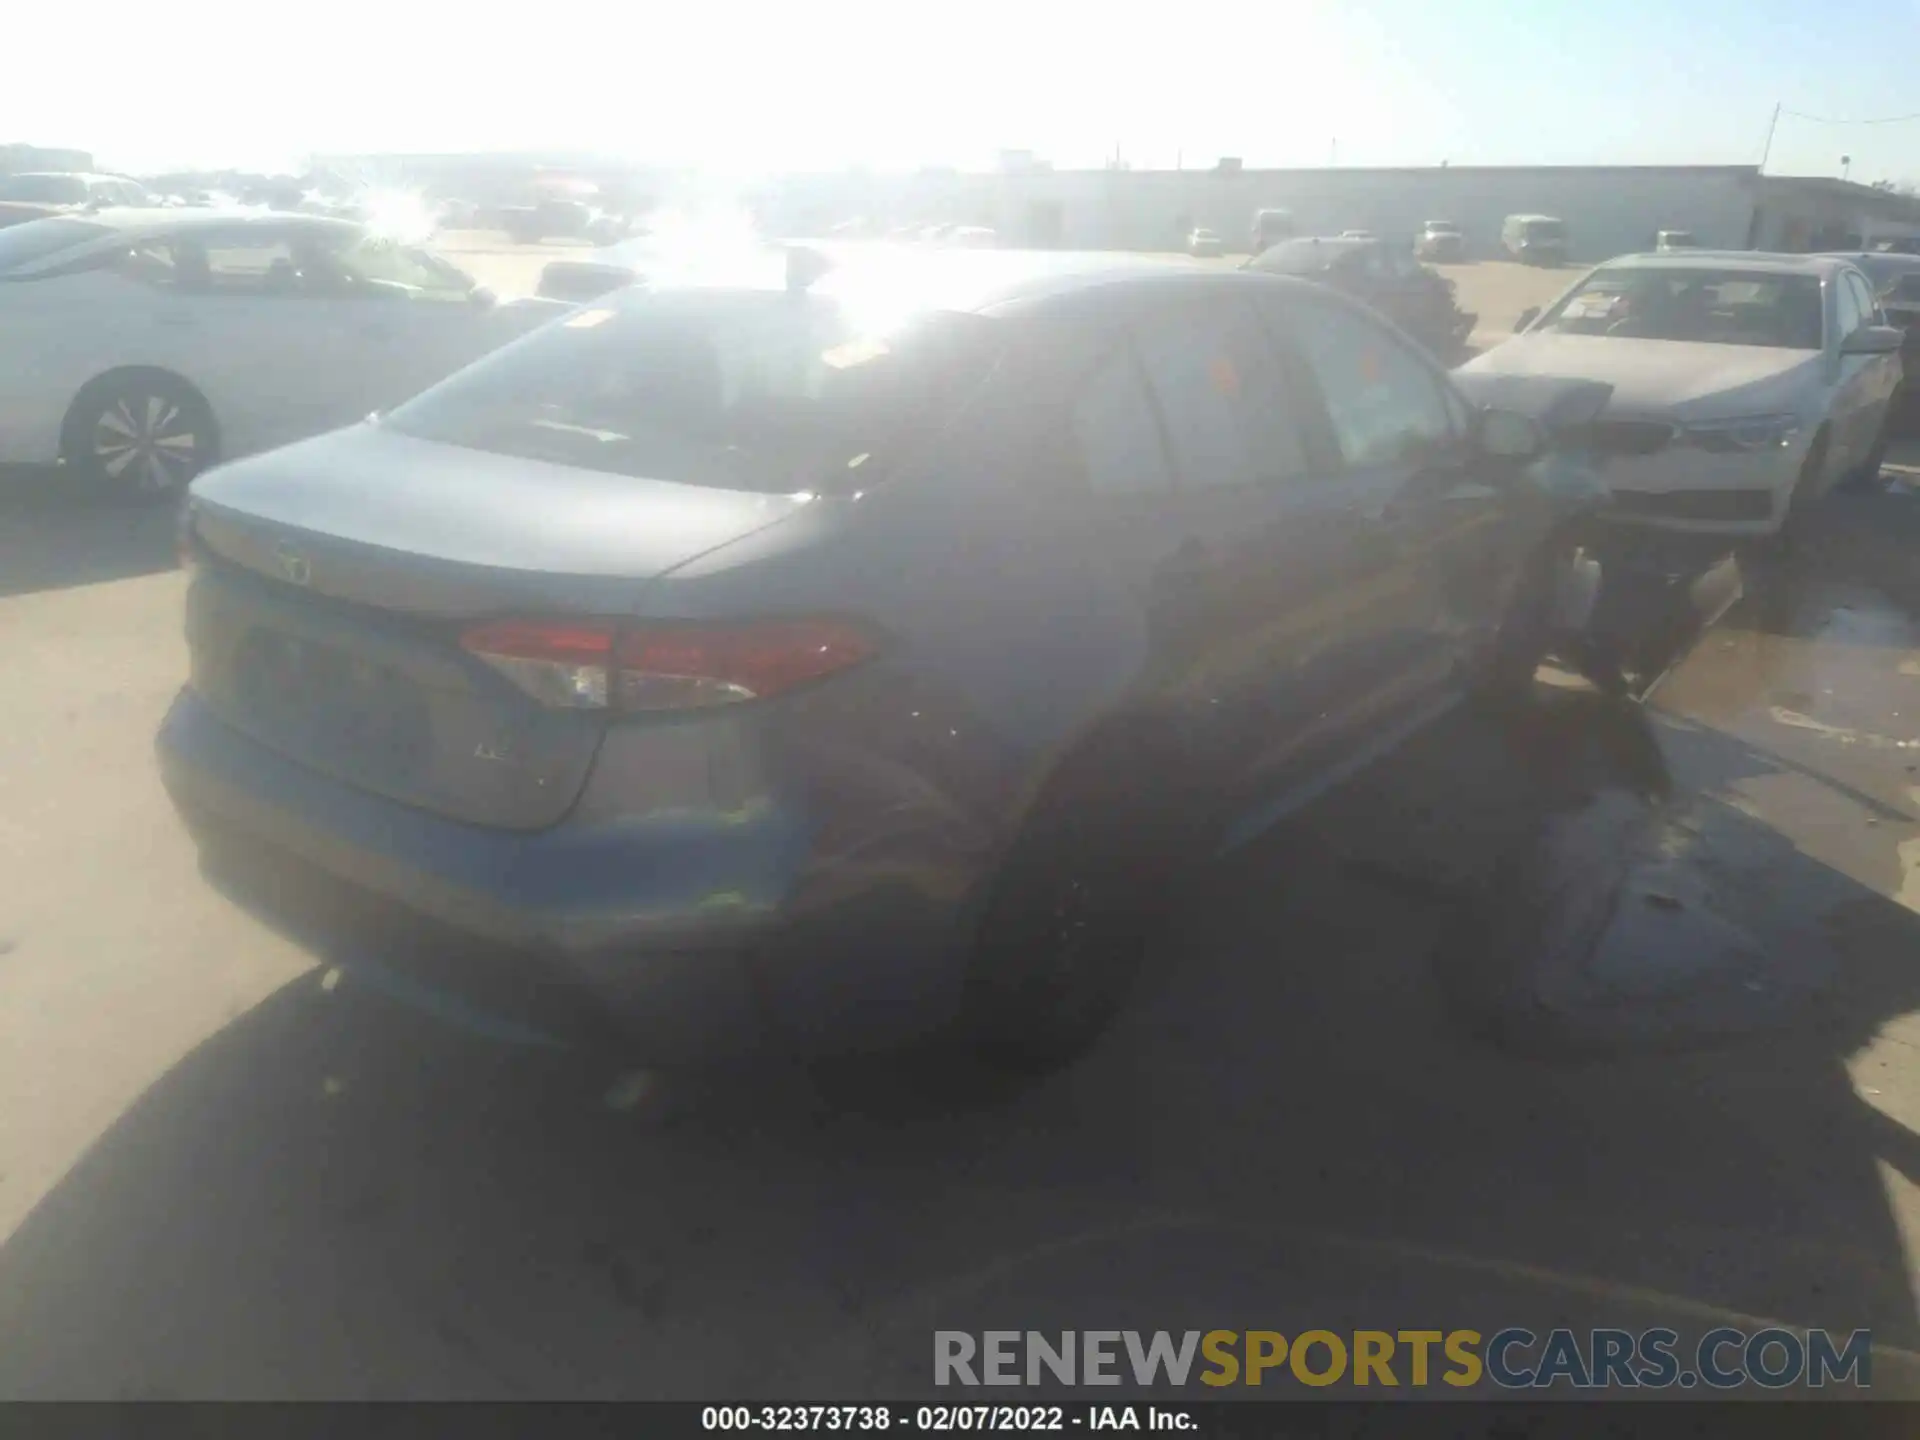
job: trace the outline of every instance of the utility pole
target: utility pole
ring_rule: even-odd
[[[1760,173],[1764,173],[1779,119],[1781,115],[1783,102],[1777,102],[1773,110],[1759,167]]]

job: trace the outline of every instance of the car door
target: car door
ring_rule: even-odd
[[[1076,604],[1095,612],[1138,614],[1142,663],[1133,700],[1176,728],[1195,769],[1181,781],[1201,810],[1228,780],[1217,733],[1221,718],[1204,674],[1210,641],[1208,600],[1201,551],[1188,522],[1162,423],[1132,331],[1117,320],[1046,344],[1044,368],[1063,376],[1063,419],[1055,439],[1062,475],[1060,517],[1035,529],[1054,536],[1058,551],[1047,568]]]
[[[1313,743],[1337,746],[1449,694],[1497,627],[1520,561],[1519,529],[1523,522],[1499,481],[1472,464],[1471,411],[1435,364],[1368,314],[1305,291],[1263,301],[1263,310],[1278,347],[1296,358],[1302,385],[1329,443],[1307,493],[1320,516],[1315,528],[1341,556],[1347,581],[1339,590],[1338,622],[1323,627],[1307,660],[1321,706]]]
[[[1315,637],[1314,607],[1353,578],[1328,535],[1315,532],[1320,515],[1299,505],[1297,489],[1312,470],[1306,433],[1294,408],[1297,397],[1253,307],[1233,294],[1214,292],[1204,299],[1160,297],[1133,317],[1134,346],[1179,494],[1184,540],[1182,573],[1190,589],[1191,664],[1178,683],[1185,709],[1203,714],[1224,800],[1232,800],[1256,776],[1260,759],[1284,733],[1309,723],[1294,672]]]
[[[173,280],[168,305],[154,318],[170,332],[184,374],[206,394],[220,428],[222,453],[230,456],[290,442],[357,419],[353,359],[336,344],[329,305],[305,270],[305,228],[293,222],[243,220],[186,231],[170,238]]]
[[[1335,433],[1304,360],[1250,297],[1235,297],[1155,317],[1138,342],[1179,480],[1201,600],[1204,652],[1189,684],[1213,712],[1220,760],[1244,798],[1266,795],[1311,779],[1343,751],[1441,686],[1450,668],[1435,660],[1422,675],[1407,654],[1432,607],[1431,579],[1378,516],[1365,488],[1348,484]],[[1357,313],[1334,300],[1325,303],[1342,314]],[[1389,337],[1377,322],[1365,321],[1370,331]]]

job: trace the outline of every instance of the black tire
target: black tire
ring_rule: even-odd
[[[1890,422],[1884,418],[1872,447],[1860,466],[1847,476],[1844,483],[1846,489],[1863,493],[1878,493],[1886,488],[1883,469],[1890,441]]]
[[[976,1055],[998,1069],[1038,1075],[1072,1062],[1106,1031],[1133,989],[1158,918],[1165,913],[1179,843],[1159,798],[1168,770],[1143,750],[1105,746],[1085,754],[1052,790],[1008,855],[985,908],[968,976],[963,1035]]]
[[[1807,513],[1820,471],[1824,468],[1830,432],[1823,427],[1815,436],[1788,498],[1786,511],[1777,530],[1752,542],[1741,557],[1750,560],[1761,570],[1789,562],[1799,552]]]
[[[216,459],[218,443],[213,413],[199,392],[177,376],[158,370],[130,370],[103,376],[87,385],[73,403],[63,427],[62,452],[66,465],[83,487],[96,494],[145,503],[163,503],[179,498],[193,478]]]
[[[1556,578],[1560,567],[1571,557],[1575,548],[1570,540],[1555,536],[1543,542],[1529,559],[1511,597],[1487,665],[1473,687],[1472,698],[1483,708],[1500,714],[1528,707],[1534,697],[1536,672],[1555,644]]]

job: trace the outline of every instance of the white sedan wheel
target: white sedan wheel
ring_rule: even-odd
[[[213,458],[213,419],[203,400],[187,386],[166,376],[129,377],[95,393],[76,414],[69,445],[69,459],[98,486],[129,498],[155,500],[178,494]]]

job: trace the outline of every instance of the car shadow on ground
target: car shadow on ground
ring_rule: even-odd
[[[337,976],[294,983],[187,1056],[104,1134],[0,1251],[0,1394],[16,1397],[837,1397],[928,1392],[934,1328],[1378,1328],[1580,1324],[1870,1327],[1883,1348],[1875,1386],[1892,1390],[1920,1331],[1880,1167],[1920,1180],[1920,1139],[1857,1093],[1846,1064],[1886,1025],[1920,1005],[1920,916],[1812,857],[1728,797],[1728,786],[1777,764],[1740,740],[1580,691],[1547,689],[1539,713],[1515,723],[1456,718],[1288,827],[1213,868],[1174,916],[1138,1002],[1107,1042],[1071,1071],[1028,1089],[977,1088],[951,1069],[900,1062],[615,1079],[594,1058],[485,1043]],[[1757,918],[1724,902],[1759,892],[1775,898]]]
[[[136,577],[176,568],[173,507],[116,503],[75,495],[57,470],[0,470],[0,598]]]

